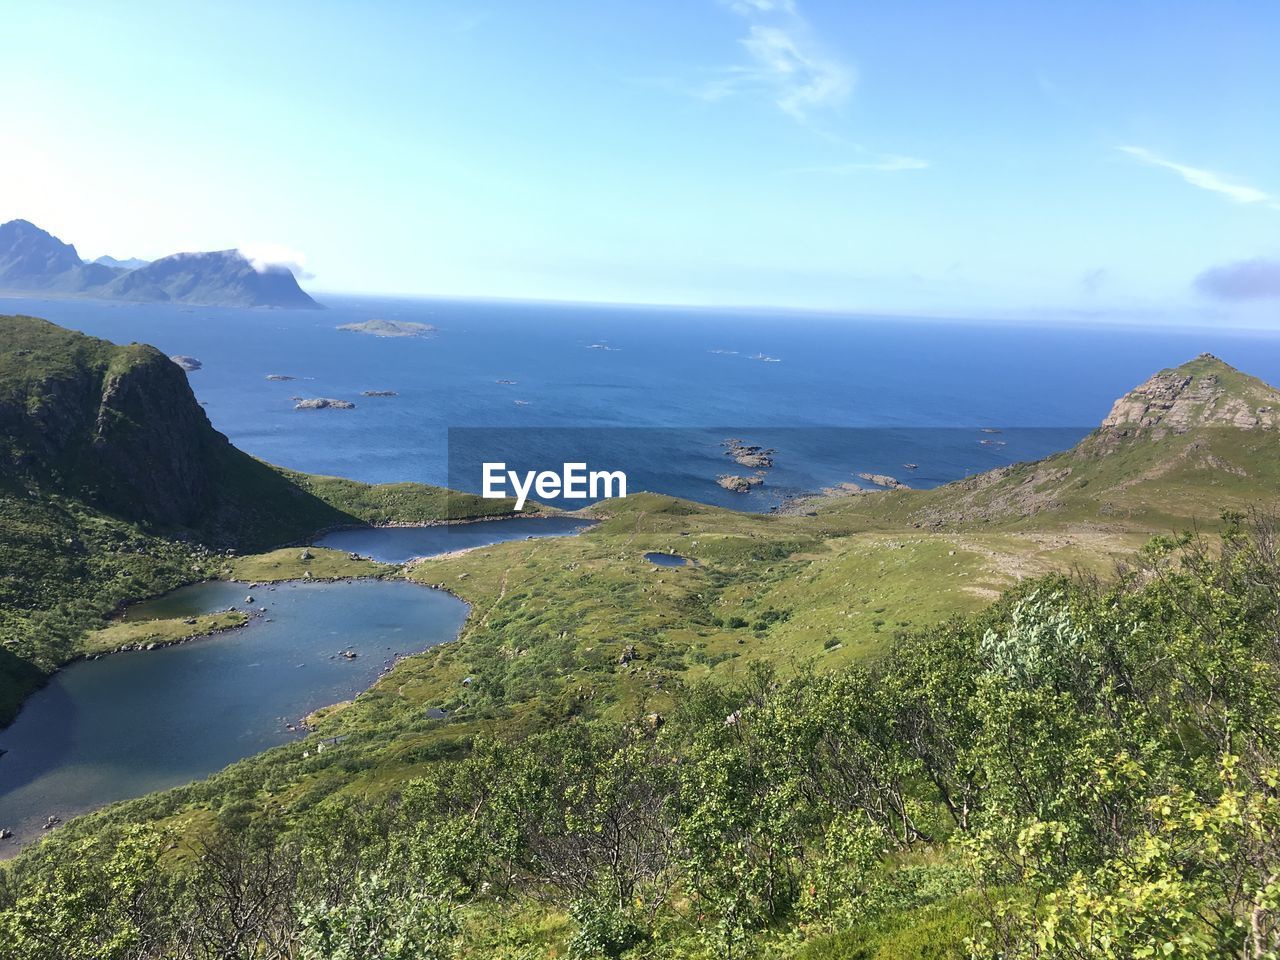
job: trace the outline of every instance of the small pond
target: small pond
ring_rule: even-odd
[[[644,559],[658,566],[667,567],[679,567],[687,565],[690,561],[686,558],[680,555],[662,552],[649,552],[644,555]]]

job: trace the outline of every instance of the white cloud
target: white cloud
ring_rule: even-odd
[[[1135,146],[1120,146],[1119,150],[1147,164],[1174,172],[1190,185],[1224,196],[1236,203],[1251,204],[1263,204],[1273,209],[1280,210],[1280,198],[1252,186],[1230,182],[1215,172],[1178,163],[1162,157],[1144,148]]]
[[[793,0],[722,0],[725,6],[734,12],[744,16],[749,16],[755,14],[765,14],[777,12],[795,15],[796,9]]]
[[[288,270],[300,279],[311,279],[314,275],[306,270],[306,255],[300,251],[280,244],[264,243],[240,244],[237,249],[250,263],[253,268],[260,273],[272,268],[282,268]]]
[[[929,169],[930,163],[926,160],[910,156],[895,154],[880,154],[871,159],[845,163],[795,168],[786,172],[790,173],[807,174],[849,175],[867,172],[897,172]]]
[[[828,54],[814,38],[807,22],[800,14],[793,0],[720,0],[729,10],[751,21],[746,35],[738,41],[748,55],[750,62],[722,70],[720,76],[695,91],[702,99],[715,100],[749,92],[765,93],[782,110],[798,120],[804,120],[815,110],[836,107],[846,101],[856,82],[856,72],[852,66]]]

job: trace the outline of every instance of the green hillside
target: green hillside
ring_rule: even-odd
[[[1280,582],[1271,518],[1279,489],[1275,390],[1209,357],[1159,374],[1118,401],[1109,420],[1071,451],[936,489],[822,498],[789,515],[749,515],[646,493],[597,505],[598,524],[577,537],[510,542],[375,573],[444,586],[472,605],[460,639],[404,660],[360,698],[316,712],[309,738],[248,759],[195,784],[115,805],[65,824],[0,872],[0,936],[21,960],[144,957],[788,958],[1265,956],[1279,948],[1273,878],[1279,874],[1280,660],[1274,641]],[[440,517],[452,501],[430,487],[374,487],[286,473],[239,454],[197,417],[174,468],[194,494],[164,515],[110,512],[134,474],[117,456],[111,481],[89,478],[81,435],[43,448],[9,403],[12,491],[6,498],[4,605],[14,691],[75,652],[114,642],[119,633],[88,633],[114,603],[201,576],[290,576],[289,554],[227,557],[223,544],[258,548],[335,512],[363,520]],[[13,322],[46,346],[48,376],[14,375],[11,391],[37,419],[66,400],[47,384],[87,377],[102,405],[112,369],[151,362],[146,348],[115,348],[26,320]],[[155,427],[123,400],[111,408],[141,420],[110,435],[136,456],[155,457]],[[62,645],[36,657],[43,618],[62,618]],[[642,559],[647,550],[675,551],[697,563],[660,569]],[[271,527],[256,520],[260,503],[277,504]],[[38,582],[48,593],[32,604],[22,590]],[[1165,536],[1197,526],[1213,538]]]
[[[1280,487],[1280,391],[1207,354],[1159,374],[1118,400],[1102,425],[1072,449],[1035,462],[1016,464],[929,491],[903,491],[822,502],[821,508],[876,524],[942,530],[998,530],[1021,531],[1064,529],[1102,533],[1164,532],[1193,523],[1214,526],[1223,510],[1275,505]]]
[[[138,344],[118,346],[31,317],[0,317],[0,723],[7,723],[20,702],[48,672],[81,652],[81,639],[122,604],[225,572],[227,551],[246,552],[306,539],[322,528],[352,524],[453,519],[508,512],[512,506],[417,484],[370,485],[282,470],[239,451],[211,426],[180,368],[155,348]]]

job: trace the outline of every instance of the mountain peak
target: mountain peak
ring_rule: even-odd
[[[56,286],[82,266],[82,262],[75,248],[26,220],[16,219],[0,225],[0,286],[25,286],[31,289],[42,289]]]
[[[259,269],[237,249],[207,252],[178,253],[157,260],[117,277],[105,290],[107,295],[118,299],[160,302],[186,302],[238,307],[266,306],[315,309],[320,306],[300,288],[292,272],[282,266]]]
[[[315,308],[320,306],[300,288],[294,275],[285,267],[258,267],[237,250],[176,254],[153,262],[119,261],[107,256],[86,264],[73,247],[28,221],[14,220],[0,225],[0,288],[20,293],[45,292],[135,301],[200,304],[213,306]]]
[[[1103,431],[1124,434],[1136,432],[1153,433],[1158,436],[1170,433],[1182,434],[1200,426],[1228,426],[1246,429],[1273,429],[1280,426],[1280,391],[1260,380],[1243,373],[1210,353],[1203,353],[1191,361],[1159,372],[1117,400],[1101,426]]]

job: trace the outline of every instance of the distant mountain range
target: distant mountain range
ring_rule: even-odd
[[[84,262],[73,247],[26,220],[14,220],[0,225],[0,292],[75,295],[115,300],[237,307],[265,307],[319,309],[320,305],[300,288],[292,272],[283,267],[257,267],[237,250],[175,254],[151,262],[101,257],[92,262]]]
[[[139,258],[134,258],[118,259],[108,255],[104,255],[95,259],[93,263],[107,266],[114,269],[131,270],[137,269],[149,265],[152,261],[143,260]]]

